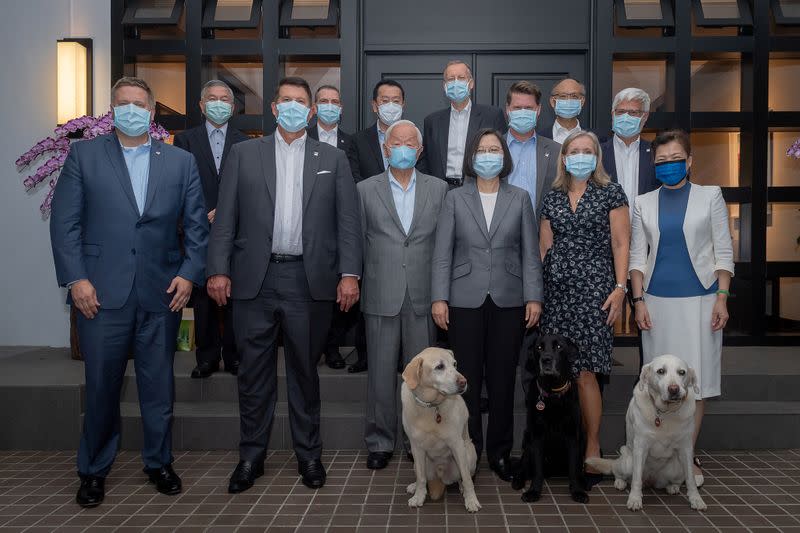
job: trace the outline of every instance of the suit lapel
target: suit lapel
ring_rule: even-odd
[[[651,151],[650,144],[646,143],[643,139],[640,141],[639,158],[639,173],[638,194],[644,194],[645,192],[649,192],[654,189],[652,185],[653,177]]]
[[[439,147],[439,158],[441,162],[443,175],[446,174],[447,168],[447,154],[449,142],[449,126],[451,110],[451,106],[448,106],[447,111],[442,115],[440,127],[437,130],[443,132],[442,141]]]
[[[536,143],[537,158],[536,183],[536,203],[539,204],[542,198],[544,184],[546,180],[547,172],[551,157],[556,156],[557,158],[557,154],[551,155],[550,148],[546,146],[542,143],[541,138],[537,138]],[[536,212],[536,204],[533,208]]]
[[[152,138],[150,150],[149,167],[146,200],[142,215],[147,213],[154,200],[157,191],[161,183],[161,177],[163,166],[162,143]]]
[[[466,143],[469,143],[469,141],[472,137],[478,130],[480,126],[481,118],[481,114],[480,110],[474,102],[472,102],[472,106],[470,112],[470,116],[468,124],[468,128],[466,138]]]
[[[485,217],[476,183],[471,180],[462,185],[467,193],[464,197],[465,201],[475,220],[487,241],[490,241],[489,232],[486,223]]]
[[[379,140],[377,130],[378,126],[377,123],[369,130],[369,139],[370,149],[373,154],[378,165],[380,169],[386,170],[384,164],[383,154],[381,153],[381,149],[379,145]]]
[[[206,128],[205,123],[196,130],[197,139],[196,140],[200,148],[200,153],[204,163],[206,164],[213,175],[218,178],[218,174],[211,149],[209,137]],[[229,135],[226,135],[226,144],[229,137]]]
[[[417,174],[414,197],[414,206],[411,224],[410,225],[408,235],[412,234],[417,224],[419,218],[424,211],[429,198],[428,189],[428,182],[426,178],[421,177],[419,173]]]
[[[268,195],[274,207],[276,196],[276,176],[277,170],[276,166],[275,145],[275,135],[279,135],[277,132],[273,134],[262,138],[262,143],[260,151],[262,166],[262,173],[265,179],[267,187]]]
[[[303,212],[306,212],[308,203],[314,186],[318,178],[317,173],[320,162],[319,142],[312,139],[306,138],[304,161],[303,180]]]
[[[128,200],[130,205],[138,218],[140,216],[136,202],[130,178],[127,169],[119,142],[117,138],[114,134],[110,134],[106,139],[106,150],[115,174]]]
[[[497,196],[496,203],[489,231],[489,238],[492,239],[504,217],[508,211],[514,194],[506,184],[501,181]]]
[[[619,182],[617,174],[615,152],[613,136],[609,143],[608,150],[604,154],[608,153],[608,157],[606,158],[607,166],[605,169],[614,182]]]
[[[235,130],[229,125],[226,132],[222,155],[220,165],[220,169],[222,169],[224,165],[227,156],[233,143],[235,134]],[[217,173],[217,177],[219,180],[219,173]],[[215,172],[217,167],[214,167]]]
[[[391,185],[389,180],[388,171],[385,171],[382,176],[380,185],[376,188],[379,197],[393,221],[394,221],[400,231],[405,235],[405,233],[395,204],[391,190]]]
[[[691,186],[688,197],[683,226],[683,231],[688,251],[691,255],[695,248],[695,232],[691,231],[687,231],[687,225],[690,224],[690,217],[695,216],[705,216],[709,211],[707,206],[703,206],[703,191],[697,186],[688,183],[683,186]]]

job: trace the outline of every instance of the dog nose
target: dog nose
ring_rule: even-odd
[[[462,375],[460,375],[456,378],[456,382],[460,389],[466,386],[467,382],[466,378]]]
[[[680,390],[679,386],[676,384],[672,384],[668,386],[668,391],[671,397],[672,396],[676,396],[679,394]]]

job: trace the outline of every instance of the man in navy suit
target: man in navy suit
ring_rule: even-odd
[[[200,107],[206,119],[203,124],[177,134],[172,144],[193,154],[197,160],[204,196],[208,221],[212,225],[215,219],[220,177],[225,161],[232,145],[247,140],[248,136],[228,123],[235,110],[234,93],[227,84],[219,80],[211,80],[205,84],[201,92]],[[208,296],[205,286],[199,286],[193,291],[192,302],[194,311],[197,366],[192,371],[191,378],[206,378],[219,370],[220,357],[224,362],[225,370],[235,376],[238,372],[239,362],[233,335],[232,313],[229,305],[219,306]],[[222,334],[220,334],[220,318],[222,322]]]
[[[78,309],[78,331],[85,363],[86,401],[83,429],[76,464],[81,481],[76,500],[84,508],[99,505],[104,497],[104,480],[109,473],[120,443],[120,391],[129,353],[133,351],[142,422],[144,471],[160,493],[177,494],[181,489],[181,480],[172,468],[171,429],[174,394],[173,361],[181,312],[188,301],[194,285],[204,282],[208,227],[201,183],[193,155],[151,138],[147,132],[155,111],[155,98],[144,80],[125,77],[111,88],[115,133],[73,144],[57,184],[51,210],[51,239],[58,284],[69,289],[68,301]],[[183,224],[183,243],[179,242],[178,227]]]

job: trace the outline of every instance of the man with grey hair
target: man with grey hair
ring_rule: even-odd
[[[571,78],[566,78],[557,83],[551,90],[549,102],[555,113],[555,118],[552,127],[544,128],[540,133],[543,137],[547,137],[561,144],[571,134],[582,130],[578,117],[585,103],[586,92],[584,85]]]
[[[430,268],[434,245],[436,224],[448,187],[443,181],[415,170],[414,166],[423,149],[421,132],[410,120],[398,120],[387,129],[383,152],[387,160],[387,170],[357,184],[361,209],[364,261],[362,292],[362,310],[365,316],[368,362],[368,397],[366,415],[365,440],[368,451],[367,468],[381,469],[386,467],[396,445],[397,416],[396,395],[398,358],[402,349],[403,367],[416,355],[434,342],[436,330],[430,314],[431,282]]]
[[[478,129],[489,128],[502,132],[506,131],[506,121],[501,109],[471,102],[471,92],[474,88],[474,80],[469,65],[459,60],[449,61],[443,73],[443,90],[450,103],[447,108],[432,113],[425,118],[423,127],[425,146],[418,165],[419,170],[445,180],[451,188],[461,186],[463,161],[465,146]]]
[[[176,135],[173,144],[193,154],[197,160],[203,190],[208,221],[213,224],[215,218],[220,176],[227,155],[232,145],[248,139],[247,135],[227,124],[236,109],[233,92],[227,84],[219,80],[211,80],[204,85],[201,92],[199,106],[206,119],[202,125],[184,131]],[[219,370],[220,356],[224,362],[225,370],[234,375],[238,373],[239,360],[234,340],[230,305],[219,307],[209,296],[204,285],[193,290],[192,304],[194,311],[197,366],[192,371],[191,378],[205,378]]]

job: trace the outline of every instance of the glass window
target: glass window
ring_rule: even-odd
[[[767,261],[800,261],[800,203],[786,203],[770,202],[767,207]]]
[[[733,244],[734,262],[750,262],[751,238],[751,203],[745,203],[741,204],[735,203],[727,203],[729,214],[729,225]]]
[[[738,112],[741,108],[741,59],[739,54],[731,54],[723,57],[705,58],[699,58],[691,60],[691,111]]]
[[[340,88],[340,60],[336,59],[321,58],[317,59],[308,59],[296,60],[288,58],[282,62],[284,76],[298,76],[303,78],[309,83],[313,94],[319,86],[328,84]]]
[[[161,115],[186,114],[186,67],[185,62],[165,57],[164,61],[152,62],[138,62],[133,65],[133,75],[141,78],[146,81],[154,93],[157,104],[157,114]]]
[[[629,20],[654,20],[661,19],[663,15],[661,7],[661,0],[625,0],[624,5],[625,17]]]
[[[800,186],[800,131],[786,131],[772,130],[769,134],[769,166],[768,173],[770,186],[780,187],[787,186]],[[792,155],[787,154],[791,148]]]
[[[204,80],[218,79],[228,84],[234,93],[235,109],[234,114],[260,115],[264,113],[263,74],[263,64],[259,58],[251,57],[239,57],[235,58],[221,57],[214,57],[207,60],[204,65]]]
[[[690,135],[693,156],[691,173],[693,182],[703,185],[717,185],[723,187],[736,187],[740,185],[740,131],[694,131]]]
[[[292,3],[291,14],[291,18],[296,20],[321,19],[327,19],[329,11],[330,0],[293,0]]]
[[[613,66],[612,95],[625,88],[637,87],[646,91],[651,96],[651,112],[658,111],[669,111],[673,110],[671,73],[666,60],[624,59],[614,59]]]
[[[250,21],[253,4],[253,0],[217,0],[214,15],[214,20],[220,22],[243,21]]]
[[[740,18],[741,14],[737,0],[700,0],[700,4],[704,18],[711,19],[733,19]]]
[[[769,64],[769,83],[768,98],[770,111],[800,111],[800,99],[797,95],[797,89],[800,85],[800,55],[788,55],[777,53],[771,53]]]
[[[134,9],[134,19],[169,19],[172,15],[176,3],[175,0],[138,0],[136,7]]]
[[[768,329],[770,333],[796,335],[800,334],[800,277],[782,277],[771,280],[767,280],[766,295],[768,321]]]

